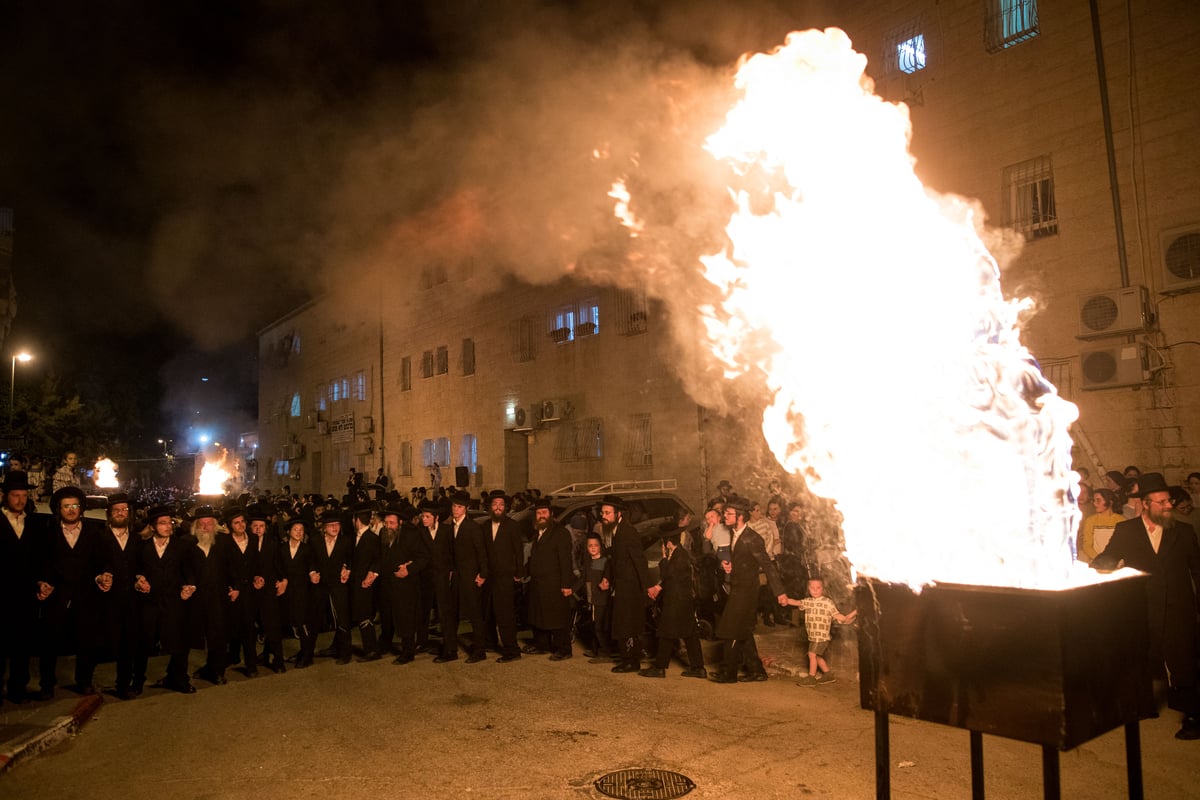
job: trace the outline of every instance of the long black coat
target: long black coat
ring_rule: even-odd
[[[353,552],[350,565],[350,577],[348,581],[352,619],[355,623],[373,618],[375,610],[374,598],[376,590],[373,583],[370,588],[363,588],[362,584],[370,572],[377,576],[381,573],[380,561],[381,545],[378,535],[367,528],[354,542],[356,534],[348,534],[353,546]]]
[[[1165,664],[1171,685],[1187,687],[1196,684],[1197,608],[1193,582],[1200,583],[1200,549],[1193,527],[1179,522],[1164,530],[1158,552],[1154,551],[1141,517],[1118,523],[1105,549],[1090,563],[1094,569],[1113,570],[1121,559],[1127,566],[1149,573],[1147,592],[1151,654],[1154,664]]]
[[[328,548],[324,536],[317,536],[311,544],[315,571],[320,575],[319,583],[312,587],[312,599],[316,608],[320,610],[329,607],[335,616],[336,627],[348,629],[350,624],[349,590],[347,583],[341,583],[341,571],[343,566],[349,567],[353,554],[353,539],[340,533],[335,542],[331,553]]]
[[[313,619],[311,599],[313,587],[311,583],[310,573],[316,569],[311,542],[301,541],[293,557],[290,541],[280,545],[279,552],[282,569],[282,575],[288,582],[286,591],[281,598],[280,608],[283,624],[289,627],[299,627],[303,625],[312,625]]]
[[[747,639],[753,635],[756,622],[760,572],[765,574],[772,594],[776,596],[786,593],[774,564],[766,553],[764,542],[759,534],[747,526],[738,537],[732,553],[732,568],[730,594],[716,629],[716,636],[722,639],[731,640]]]
[[[637,530],[629,523],[622,521],[617,525],[614,533],[610,558],[612,573],[612,607],[613,611],[611,635],[616,641],[641,636],[646,630],[646,609],[650,602],[646,593],[650,585],[648,566]]]
[[[143,541],[130,528],[123,549],[110,528],[106,527],[102,535],[102,540],[107,551],[107,559],[113,578],[113,586],[102,599],[103,616],[102,627],[105,644],[114,649],[120,643],[122,631],[136,631],[137,594],[133,587],[139,559],[139,551]]]
[[[189,646],[196,649],[209,649],[226,648],[231,623],[228,594],[232,582],[234,547],[228,534],[216,534],[206,555],[194,538],[188,537],[184,540],[190,544],[189,558],[196,591],[187,603],[188,633]]]
[[[556,630],[567,628],[571,621],[571,598],[563,596],[562,590],[575,586],[571,556],[571,537],[566,529],[556,524],[552,524],[539,538],[535,538],[532,544],[528,568],[529,577],[528,598],[529,625],[539,629]]]
[[[390,546],[383,549],[380,558],[381,580],[386,589],[386,595],[391,605],[395,627],[406,638],[416,633],[421,606],[421,591],[422,581],[429,568],[431,555],[427,535],[417,528],[409,524],[402,524]],[[396,577],[395,573],[401,564],[407,564],[407,576],[403,578]]]
[[[475,584],[476,575],[483,576],[486,588],[490,572],[483,529],[469,517],[464,517],[454,538],[454,556],[459,598],[459,608],[460,616],[472,620],[480,618],[482,613],[481,596],[483,589]],[[448,525],[453,536],[453,520]]]
[[[42,602],[41,621],[47,635],[67,647],[76,644],[92,647],[102,644],[103,607],[101,601],[102,593],[94,580],[99,574],[111,571],[104,542],[102,522],[85,518],[74,548],[68,545],[60,522],[54,520],[49,523],[44,539],[45,555],[42,560],[41,579],[54,588],[51,595]]]
[[[34,649],[34,640],[38,613],[37,584],[45,554],[45,536],[48,517],[38,514],[25,514],[23,532],[19,539],[6,516],[0,512],[0,652],[30,655]]]
[[[188,644],[185,629],[185,604],[195,600],[195,595],[186,602],[180,597],[183,585],[196,585],[190,552],[196,545],[191,537],[171,536],[161,557],[157,554],[154,536],[140,543],[137,575],[145,578],[151,588],[147,594],[139,593],[142,616],[142,634],[149,641],[156,637],[161,644],[164,652],[175,653],[186,651]]]
[[[669,559],[660,560],[659,565],[662,591],[659,598],[660,610],[658,618],[656,635],[660,638],[687,638],[698,635],[693,587],[692,564],[691,556],[685,548],[676,546]]]

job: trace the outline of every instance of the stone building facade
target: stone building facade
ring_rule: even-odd
[[[868,70],[881,97],[910,105],[918,174],[929,188],[979,199],[991,225],[1011,227],[1024,234],[1024,248],[1005,273],[1005,291],[1032,295],[1038,303],[1024,339],[1060,392],[1080,406],[1080,420],[1074,428],[1076,466],[1120,470],[1128,464],[1161,471],[1172,481],[1200,468],[1200,187],[1200,86],[1194,76],[1200,32],[1200,7],[1186,0],[1097,3],[1104,82],[1087,0],[912,0],[905,2],[852,4],[837,22],[869,59]],[[1105,128],[1112,140],[1112,183]]]

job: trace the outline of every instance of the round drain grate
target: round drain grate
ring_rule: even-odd
[[[668,800],[681,797],[696,787],[695,783],[688,777],[679,773],[655,769],[626,769],[604,775],[593,783],[595,788],[606,796],[623,800]]]

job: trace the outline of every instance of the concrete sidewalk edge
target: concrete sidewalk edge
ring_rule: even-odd
[[[80,729],[95,713],[104,702],[99,694],[81,698],[69,714],[56,717],[47,725],[39,726],[24,736],[11,740],[4,745],[5,749],[0,755],[0,773],[6,772],[20,761],[34,756],[57,745]]]

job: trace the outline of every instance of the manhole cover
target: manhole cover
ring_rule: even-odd
[[[604,775],[594,783],[595,788],[604,795],[622,800],[666,800],[681,797],[696,787],[695,783],[688,777],[679,773],[655,769],[626,769]]]

